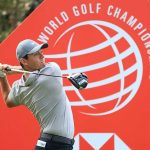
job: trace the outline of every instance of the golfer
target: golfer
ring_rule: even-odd
[[[74,142],[73,135],[74,137],[74,124],[72,112],[70,104],[65,92],[63,86],[62,78],[58,78],[46,76],[35,74],[30,74],[24,73],[20,79],[14,82],[11,88],[7,79],[6,75],[16,73],[12,71],[10,72],[5,69],[9,67],[16,69],[25,70],[38,73],[54,75],[58,75],[61,76],[61,72],[60,68],[57,63],[51,62],[46,64],[44,58],[42,51],[43,49],[48,47],[47,43],[41,45],[34,41],[30,39],[25,39],[19,43],[16,49],[16,55],[19,62],[21,66],[11,66],[3,64],[0,65],[0,78],[1,90],[4,100],[8,107],[13,107],[21,105],[24,105],[30,109],[35,117],[38,121],[41,127],[41,133],[34,150],[72,150]]]

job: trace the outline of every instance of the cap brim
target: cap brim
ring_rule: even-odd
[[[44,49],[48,47],[48,43],[44,43],[44,44],[39,45],[32,49],[28,54],[32,54],[39,51],[39,50]]]

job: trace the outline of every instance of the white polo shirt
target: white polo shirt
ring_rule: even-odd
[[[39,75],[30,74],[29,78],[25,81],[24,82],[23,75],[21,79],[14,82],[11,90],[9,94],[9,99],[11,99],[16,106],[19,105],[24,105],[28,107],[32,112],[38,121],[41,127],[43,133],[48,133],[61,136],[67,137],[69,138],[73,138],[74,134],[74,124],[72,112],[71,107],[65,92],[63,88],[63,85],[62,78],[54,77]],[[49,63],[43,68],[39,71],[35,72],[53,75],[61,75],[61,71],[59,66],[56,63],[53,62]]]

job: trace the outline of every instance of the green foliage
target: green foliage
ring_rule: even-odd
[[[17,27],[20,22],[22,22],[35,8],[44,0],[0,0],[0,42],[2,42],[10,33],[13,30]]]

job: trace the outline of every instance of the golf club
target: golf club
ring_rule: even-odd
[[[80,89],[85,89],[87,87],[88,83],[88,78],[86,74],[84,73],[77,73],[70,76],[58,76],[60,75],[56,76],[58,75],[53,75],[38,73],[28,71],[15,69],[12,69],[8,67],[9,68],[4,69],[7,71],[11,71],[21,73],[25,73],[32,74],[41,75],[54,77],[67,78],[77,89],[82,90]]]
[[[11,71],[19,73],[26,73],[31,74],[42,75],[47,76],[58,77],[65,78],[69,78],[69,76],[59,76],[55,75],[57,76],[53,75],[45,74],[32,72],[23,70],[15,69],[8,68],[4,69],[7,71]]]

